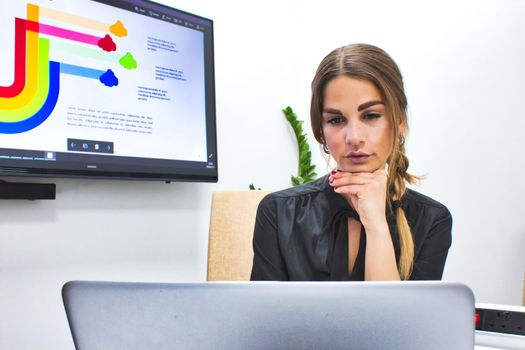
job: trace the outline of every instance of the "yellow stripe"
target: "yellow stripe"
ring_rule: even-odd
[[[109,31],[109,25],[105,23],[93,20],[83,17],[51,9],[42,7],[40,9],[40,16],[57,20],[63,22],[69,23],[84,27],[93,29],[98,31],[107,32]]]
[[[2,102],[2,107],[0,110],[0,120],[4,122],[17,122],[29,118],[39,111],[42,106],[46,101],[49,90],[50,77],[49,70],[49,39],[40,38],[38,51],[33,53],[35,56],[39,55],[38,64],[38,75],[36,79],[35,78],[31,79],[33,85],[37,88],[34,96],[29,103],[22,105],[18,108],[14,109],[4,110],[4,106]]]

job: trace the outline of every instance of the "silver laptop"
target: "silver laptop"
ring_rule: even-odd
[[[444,282],[222,282],[188,283],[129,283],[72,281],[65,284],[62,293],[67,316],[77,350],[102,350],[243,349],[346,349],[460,350],[474,349],[474,299],[472,291],[464,285]]]

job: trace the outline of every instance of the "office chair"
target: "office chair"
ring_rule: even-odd
[[[221,191],[213,193],[212,198],[211,213],[209,235],[207,281],[249,281],[253,260],[253,253],[252,242],[256,211],[259,203],[269,191],[251,190],[244,191]]]

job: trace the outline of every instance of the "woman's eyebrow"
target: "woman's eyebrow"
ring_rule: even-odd
[[[323,113],[336,114],[343,114],[339,110],[327,107],[328,108],[323,108]]]
[[[380,100],[371,100],[373,101],[369,101],[362,104],[358,107],[358,112],[362,112],[361,111],[374,105],[380,104],[384,105],[384,102]]]

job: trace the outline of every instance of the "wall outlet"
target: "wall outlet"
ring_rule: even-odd
[[[503,306],[495,306],[483,307],[476,305],[477,322],[476,326],[476,330],[521,335],[525,336],[525,310],[515,310],[515,309]]]

